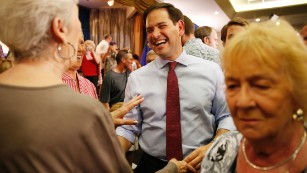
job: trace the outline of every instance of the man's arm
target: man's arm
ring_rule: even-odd
[[[108,54],[109,53],[101,53],[100,56],[102,62],[104,63]]]
[[[132,143],[123,137],[122,136],[118,136],[118,138],[125,153],[129,150],[132,145]]]
[[[140,134],[141,130],[141,123],[139,106],[136,105],[138,105],[144,100],[142,96],[141,96],[135,92],[136,87],[133,83],[133,75],[128,78],[128,79],[125,91],[125,102],[123,108],[126,104],[126,108],[128,109],[124,109],[120,110],[126,113],[127,113],[124,118],[126,120],[133,119],[139,124],[127,126],[120,126],[116,128],[116,133],[124,151],[127,152],[135,141],[136,135]]]
[[[104,103],[102,103],[107,110],[110,110],[110,107],[108,102]]]

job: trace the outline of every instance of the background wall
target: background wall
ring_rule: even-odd
[[[84,40],[89,40],[90,38],[90,9],[89,9],[85,7],[79,6],[79,19],[81,23],[82,29],[84,36]]]

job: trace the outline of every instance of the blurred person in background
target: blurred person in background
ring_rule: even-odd
[[[153,50],[149,50],[151,51],[147,52],[146,57],[146,64],[148,64],[156,59],[158,56]]]
[[[111,111],[118,109],[123,103],[125,95],[125,89],[128,78],[131,71],[130,70],[133,60],[132,54],[129,51],[125,50],[120,50],[116,56],[116,59],[117,65],[114,69],[109,71],[105,77],[104,80],[102,88],[100,97],[100,101],[104,104],[105,108]]]
[[[100,87],[98,87],[98,86],[102,84],[102,78],[100,69],[100,65],[101,59],[96,55],[94,51],[95,49],[95,44],[94,42],[90,40],[86,40],[84,43],[85,48],[85,52],[83,54],[83,58],[82,62],[81,69],[82,72],[84,77],[93,83],[95,87],[97,87],[97,94],[98,92]]]
[[[244,18],[240,17],[236,17],[231,20],[222,28],[221,33],[221,38],[224,48],[229,40],[236,34],[245,30],[247,29],[245,28],[249,25],[249,21],[248,21]]]
[[[194,34],[196,38],[200,38],[201,39],[203,43],[213,48],[217,49],[218,47],[218,38],[217,33],[214,28],[213,28],[209,26],[200,26],[202,27],[198,27],[195,31]]]
[[[300,33],[303,39],[306,46],[307,46],[307,24],[302,27],[304,28],[302,28]]]
[[[104,71],[105,63],[107,55],[109,48],[109,46],[113,38],[112,37],[110,34],[106,34],[105,33],[104,38],[97,46],[95,51],[97,55],[101,58],[101,62],[100,67],[102,76],[104,76]]]
[[[142,67],[139,60],[139,56],[137,54],[133,54],[133,60],[132,67],[132,71],[136,70]]]
[[[117,42],[112,41],[111,43],[110,41],[110,44],[108,52],[106,55],[105,64],[104,73],[104,77],[105,77],[107,73],[111,70],[113,70],[117,65],[116,60],[116,56],[118,52],[118,47],[116,43]]]

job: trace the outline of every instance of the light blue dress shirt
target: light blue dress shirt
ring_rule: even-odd
[[[193,150],[210,142],[214,136],[217,129],[223,128],[225,129],[234,130],[235,128],[226,103],[224,89],[225,87],[223,74],[219,65],[213,62],[189,55],[184,50],[181,55],[176,59],[178,63],[175,69],[179,84],[182,141],[183,153],[184,157],[191,153]],[[167,87],[168,61],[158,57],[157,59],[143,67],[131,73],[128,79],[125,96],[125,102],[129,101],[135,96],[139,94],[144,97],[144,101],[138,106],[130,111],[124,118],[130,118],[137,119],[139,123],[136,125],[127,125],[118,127],[116,130],[117,135],[121,136],[134,143],[136,134],[140,134],[139,141],[141,147],[146,153],[163,160],[166,159],[166,94]]]

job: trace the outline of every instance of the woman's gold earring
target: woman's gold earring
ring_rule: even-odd
[[[300,107],[296,112],[297,113],[294,113],[292,117],[294,120],[301,121],[304,119],[303,116],[303,111]]]

